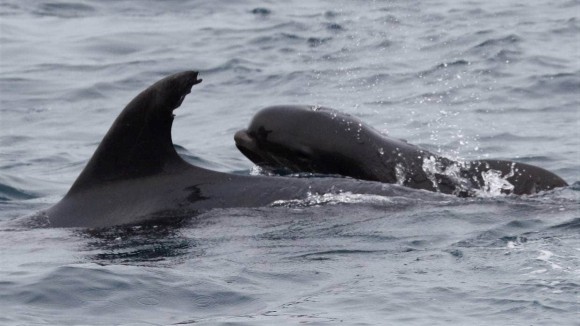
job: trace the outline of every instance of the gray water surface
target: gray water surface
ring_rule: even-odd
[[[3,0],[0,4],[0,324],[5,325],[384,325],[580,325],[580,96],[580,1],[571,1],[297,1],[29,1]],[[253,165],[234,148],[233,133],[246,126],[257,109],[274,104],[309,104],[333,107],[358,117],[391,136],[404,139],[454,159],[502,158],[537,165],[561,175],[572,186],[528,197],[446,198],[434,201],[421,190],[413,198],[315,194],[301,203],[290,202],[273,208],[213,210],[176,225],[148,225],[97,230],[14,227],[13,221],[57,203],[74,181],[121,109],[140,91],[167,74],[190,69],[199,70],[204,82],[195,87],[176,113],[172,136],[181,154],[193,164],[219,171],[248,174]]]

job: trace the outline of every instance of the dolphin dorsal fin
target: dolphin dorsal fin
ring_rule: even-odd
[[[190,93],[192,86],[201,82],[197,77],[198,73],[194,71],[185,71],[167,77],[157,82],[142,92],[127,105],[117,118],[105,136],[90,160],[70,189],[69,194],[107,183],[157,174],[180,165],[184,163],[175,150],[172,142],[171,131],[173,120],[173,110],[180,106],[186,95]]]

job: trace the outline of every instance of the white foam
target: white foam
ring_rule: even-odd
[[[354,194],[350,192],[331,193],[321,194],[314,194],[309,192],[306,198],[302,199],[288,200],[278,200],[272,203],[270,206],[281,206],[292,207],[299,206],[301,207],[306,206],[306,207],[332,204],[330,205],[348,203],[390,203],[394,200],[392,198],[378,195],[362,194]]]

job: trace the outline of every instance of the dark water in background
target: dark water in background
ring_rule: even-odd
[[[284,325],[305,324],[506,325],[579,325],[580,297],[580,108],[580,1],[357,1],[98,1],[64,2],[4,0],[0,2],[0,258],[0,323],[4,325],[162,325],[173,324]],[[322,104],[356,115],[379,129],[454,158],[505,158],[542,166],[562,176],[572,187],[530,197],[457,199],[433,202],[420,198],[386,198],[347,196],[320,196],[290,207],[213,211],[177,226],[150,226],[95,230],[10,228],[5,222],[37,211],[58,201],[79,173],[121,108],[141,90],[167,74],[186,69],[199,69],[204,82],[196,86],[177,113],[172,137],[191,162],[216,170],[247,174],[252,165],[234,148],[233,133],[247,124],[255,111],[270,104]]]

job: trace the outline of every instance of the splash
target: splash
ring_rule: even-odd
[[[432,183],[437,192],[440,192],[439,183],[436,177],[437,174],[445,175],[445,169],[439,161],[433,156],[423,158],[422,170],[425,172],[427,177]]]
[[[328,193],[322,194],[308,192],[306,198],[302,199],[288,200],[278,200],[269,205],[272,207],[287,207],[291,208],[302,207],[309,207],[325,205],[347,204],[360,203],[372,203],[379,204],[392,202],[392,199],[388,197],[378,195],[360,194],[356,194],[349,192]]]
[[[427,177],[432,183],[437,192],[440,192],[439,184],[441,176],[442,176],[451,181],[456,187],[453,193],[455,195],[466,192],[473,188],[472,183],[470,180],[462,176],[464,164],[465,163],[459,162],[445,166],[440,160],[437,160],[433,155],[428,157],[424,158],[422,167]]]
[[[427,177],[432,183],[437,192],[440,192],[439,183],[438,179],[441,177],[451,180],[457,189],[452,193],[456,195],[465,192],[478,197],[493,197],[500,196],[511,193],[515,187],[507,180],[514,176],[516,172],[514,162],[511,166],[510,173],[503,175],[501,171],[487,168],[486,170],[480,172],[481,179],[476,175],[469,178],[463,175],[471,175],[467,172],[471,163],[462,161],[447,165],[442,164],[442,162],[433,156],[429,156],[424,158],[422,167]],[[396,171],[397,175],[397,181],[399,181],[399,175],[404,173],[404,168],[402,172]],[[478,179],[482,180],[480,185],[474,184]]]
[[[515,175],[515,171],[514,169],[515,163],[511,165],[510,173],[504,176],[503,177],[501,171],[491,169],[486,171],[482,171],[481,173],[483,184],[480,189],[475,189],[476,195],[480,197],[491,197],[500,196],[506,193],[511,193],[515,187],[507,179]]]
[[[357,125],[356,132],[356,139],[357,143],[362,144],[364,143],[364,141],[361,137],[361,132],[362,134],[363,127],[362,123],[358,123]]]
[[[251,169],[249,174],[253,176],[264,175],[265,175],[265,173],[264,169],[257,165],[254,165]]]
[[[265,169],[257,165],[254,165],[250,170],[249,174],[253,176],[274,176],[279,175],[274,171],[267,169]]]
[[[396,184],[400,185],[404,185],[404,183],[406,180],[406,172],[404,167],[400,164],[396,164],[395,168]]]

